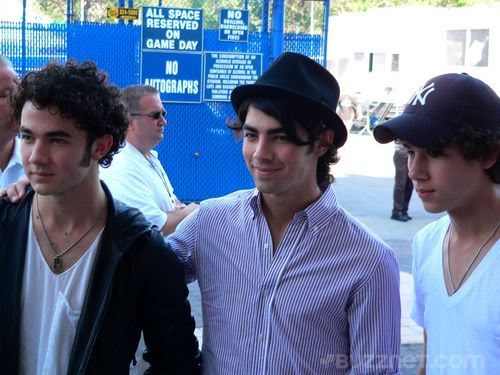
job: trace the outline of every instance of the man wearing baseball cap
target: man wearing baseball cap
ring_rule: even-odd
[[[426,210],[435,213],[447,211],[447,215],[428,225],[415,236],[413,247],[414,301],[412,311],[412,318],[424,328],[425,355],[421,363],[420,374],[500,374],[500,224],[500,169],[498,159],[500,147],[500,97],[484,82],[465,74],[445,74],[432,78],[420,87],[407,104],[403,114],[376,127],[373,134],[378,142],[385,143],[398,139],[404,143],[409,153],[409,175]]]
[[[284,52],[254,84],[237,87],[232,93],[231,102],[239,118],[229,126],[243,137],[243,156],[255,183],[255,188],[202,202],[198,210],[185,219],[168,240],[185,266],[188,281],[197,279],[201,290],[203,311],[203,374],[399,374],[400,335],[399,269],[393,251],[358,222],[337,203],[329,167],[338,161],[337,150],[346,142],[347,130],[335,112],[339,96],[339,87],[334,77],[319,64],[300,54]]]

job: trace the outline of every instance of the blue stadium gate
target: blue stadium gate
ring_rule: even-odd
[[[125,7],[124,0],[93,1],[79,0],[31,0],[27,6],[26,0],[14,0],[19,2],[19,18],[7,20],[0,14],[0,53],[10,58],[21,75],[43,66],[53,59],[62,62],[70,59],[95,61],[100,68],[108,72],[111,81],[120,87],[144,82],[160,87],[168,114],[164,140],[158,147],[158,152],[178,196],[182,201],[198,201],[254,186],[244,164],[241,152],[241,144],[226,127],[226,121],[235,116],[228,99],[231,88],[238,84],[253,81],[281,51],[293,51],[305,54],[324,64],[326,60],[326,40],[328,29],[329,0],[320,1],[288,0],[261,1],[213,0],[130,1]],[[160,79],[162,75],[177,75],[176,80]],[[138,16],[137,20],[122,19]]]

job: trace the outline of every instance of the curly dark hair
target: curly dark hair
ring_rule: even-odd
[[[240,106],[237,113],[238,117],[227,122],[227,126],[240,136],[250,105],[255,108],[276,119],[283,127],[285,133],[293,143],[299,146],[311,146],[318,139],[328,126],[318,117],[308,111],[300,111],[301,105],[290,101],[260,97],[246,99]],[[338,149],[332,144],[329,150],[318,159],[316,174],[318,186],[327,183],[332,183],[335,179],[330,173],[330,166],[339,162]],[[297,134],[297,126],[303,127],[307,134],[307,141],[301,140]]]
[[[125,109],[119,98],[120,90],[109,82],[107,74],[98,70],[94,62],[88,61],[78,64],[74,59],[64,64],[52,62],[42,69],[28,73],[21,81],[17,90],[12,99],[14,120],[19,124],[23,107],[26,102],[31,102],[35,108],[40,109],[50,108],[55,110],[63,118],[74,120],[77,128],[86,131],[88,135],[88,151],[95,140],[105,135],[112,135],[113,143],[108,153],[99,160],[99,164],[104,167],[108,167],[111,163],[113,157],[124,144],[128,123]]]
[[[445,139],[441,139],[436,147],[426,149],[430,155],[437,156],[441,155],[445,148],[453,147],[458,149],[463,155],[465,160],[479,160],[493,152],[500,152],[500,127],[493,129],[488,129],[482,128],[468,124],[463,124],[458,131],[456,135],[451,138]],[[485,171],[488,175],[491,181],[496,184],[500,183],[500,166],[498,156],[495,164]]]

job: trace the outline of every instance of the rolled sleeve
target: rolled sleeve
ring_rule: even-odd
[[[187,282],[194,282],[197,278],[196,249],[197,242],[199,214],[200,209],[197,209],[182,221],[177,227],[174,233],[167,237],[167,241],[177,255],[179,259],[184,266],[185,277]]]

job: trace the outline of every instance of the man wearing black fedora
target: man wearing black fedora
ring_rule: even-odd
[[[399,270],[393,251],[358,222],[337,203],[329,167],[338,161],[337,151],[347,140],[346,128],[335,112],[339,96],[339,87],[333,76],[319,64],[300,54],[284,52],[254,84],[237,87],[232,93],[231,102],[239,118],[228,126],[243,137],[243,156],[255,183],[255,189],[235,192],[225,197],[203,201],[198,210],[185,219],[168,240],[184,264],[187,280],[198,280],[202,296],[203,316],[203,370],[205,374],[399,374],[400,323]]]
[[[413,242],[413,261],[414,297],[411,316],[424,330],[424,355],[418,374],[488,375],[500,374],[500,231],[500,98],[487,84],[469,75],[451,73],[431,78],[416,91],[400,116],[390,120],[375,128],[374,135],[377,141],[384,143],[399,139],[408,150],[409,175],[426,210],[433,213],[448,213],[418,232]]]

